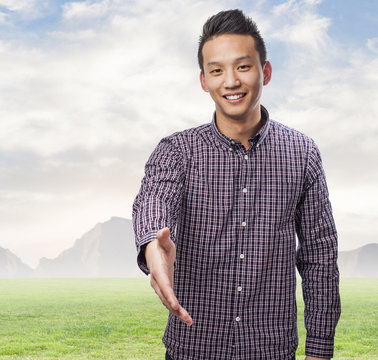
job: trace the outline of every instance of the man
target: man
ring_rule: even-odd
[[[133,207],[133,213],[139,267],[151,276],[151,285],[170,313],[163,341],[167,349],[166,359],[182,360],[235,359],[294,359],[297,346],[296,307],[296,265],[301,276],[305,304],[306,346],[306,359],[330,359],[333,355],[333,338],[340,311],[337,259],[337,237],[319,152],[313,141],[304,135],[270,119],[267,110],[260,105],[261,89],[271,80],[272,66],[266,59],[265,44],[255,24],[238,9],[217,13],[205,23],[198,50],[201,87],[213,97],[215,112],[212,123],[171,135],[161,141],[147,162],[145,176]],[[296,251],[296,233],[300,244]]]

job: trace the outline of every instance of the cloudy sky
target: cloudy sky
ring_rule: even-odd
[[[145,162],[160,138],[175,131],[209,122],[213,109],[212,99],[200,89],[196,52],[198,39],[204,20],[218,11],[231,8],[241,8],[258,23],[268,47],[268,56],[273,66],[273,80],[264,90],[262,103],[269,109],[272,118],[302,131],[314,138],[321,149],[339,233],[339,250],[349,250],[371,242],[378,242],[378,59],[378,2],[367,0],[261,0],[257,1],[147,0],[91,0],[81,1],[49,0],[0,0],[0,246],[10,249],[29,265],[36,266],[40,257],[55,257],[96,224],[115,216],[130,218],[132,202],[138,190]]]

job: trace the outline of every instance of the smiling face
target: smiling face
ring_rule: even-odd
[[[216,105],[216,111],[217,121],[257,122],[261,119],[260,106],[260,99],[263,85],[266,85],[270,81],[271,75],[271,66],[268,61],[262,66],[260,60],[259,54],[255,48],[254,40],[250,35],[228,34],[224,34],[215,37],[205,43],[202,50],[204,72],[200,74],[201,85],[204,91],[209,92]]]

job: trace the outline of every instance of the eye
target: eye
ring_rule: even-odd
[[[210,71],[210,73],[215,75],[218,74],[219,74],[223,71],[220,69],[214,69]]]
[[[250,69],[251,66],[249,65],[240,65],[238,68],[238,70],[243,70],[241,71],[246,70]]]

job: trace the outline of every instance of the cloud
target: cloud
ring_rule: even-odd
[[[74,44],[77,43],[85,42],[89,40],[94,40],[97,36],[97,32],[92,29],[86,29],[82,30],[70,32],[68,31],[51,31],[49,34],[50,37],[57,40]]]
[[[378,54],[378,38],[372,38],[367,40],[367,48],[372,52],[376,54]]]
[[[18,1],[10,0],[0,0],[0,6],[1,6],[11,11],[21,11],[28,10],[34,6],[35,2],[35,0],[16,0]]]
[[[0,24],[5,22],[7,18],[7,14],[3,12],[0,11]]]
[[[109,9],[109,1],[107,0],[102,1],[98,2],[88,1],[89,0],[81,2],[70,2],[63,5],[63,19],[86,18],[94,18],[105,15]]]
[[[0,6],[5,10],[0,13],[0,24],[6,26],[13,32],[17,31],[18,25],[21,23],[27,23],[43,17],[46,14],[50,13],[51,9],[55,7],[54,0],[46,0],[42,1],[34,0],[0,0]],[[11,34],[2,33],[2,37],[6,36]]]
[[[166,6],[158,12],[140,18],[114,10],[114,3],[111,12],[107,15],[106,26],[88,28],[80,23],[76,28],[65,24],[56,30],[49,33],[50,39],[44,40],[52,44],[58,40],[60,46],[52,45],[48,48],[31,46],[16,47],[11,43],[3,43],[0,65],[10,70],[0,76],[2,83],[0,90],[5,95],[4,106],[0,111],[0,117],[9,119],[0,137],[2,149],[28,148],[45,155],[53,154],[77,146],[93,149],[108,143],[134,143],[138,139],[138,146],[144,146],[160,127],[170,128],[173,124],[178,128],[190,117],[197,118],[201,107],[185,107],[184,94],[197,93],[198,85],[195,46],[198,37],[192,30],[192,21],[179,19],[173,10]],[[192,19],[197,19],[197,7],[188,3],[185,10]],[[70,7],[79,4],[89,7],[94,4],[86,3],[72,3]],[[200,96],[194,95],[195,100],[204,101]],[[173,34],[171,28],[179,29]]]
[[[310,51],[313,55],[317,53],[323,48],[325,44],[331,42],[327,32],[332,20],[321,16],[316,12],[316,6],[320,1],[303,1],[289,0],[273,7],[270,25],[266,30],[265,34],[268,39],[278,41],[282,43],[290,45],[293,50],[302,50]]]
[[[355,211],[347,211],[335,213],[335,220],[338,228],[339,246],[343,251],[352,250],[369,243],[377,243],[378,239],[377,232],[372,231],[372,224],[376,224],[377,214],[376,212],[368,213],[365,208],[361,214],[358,207]],[[348,196],[348,194],[344,194],[344,196]]]

